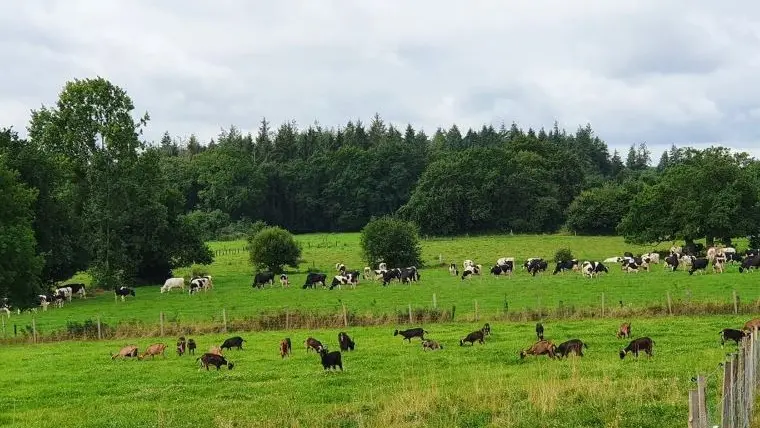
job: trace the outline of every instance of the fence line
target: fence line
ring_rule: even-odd
[[[742,339],[737,352],[730,354],[722,364],[723,368],[723,381],[721,386],[717,387],[715,393],[720,395],[720,400],[715,412],[710,414],[707,404],[707,381],[714,373],[709,376],[701,374],[696,377],[696,389],[689,390],[688,407],[689,405],[688,422],[688,428],[710,428],[714,427],[729,428],[750,428],[753,418],[754,405],[758,386],[760,386],[760,339],[757,326],[754,331]]]

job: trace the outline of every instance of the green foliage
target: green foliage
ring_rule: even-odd
[[[190,267],[192,277],[199,277],[206,276],[210,274],[210,266],[208,265],[194,264]]]
[[[555,252],[553,261],[554,260],[556,262],[573,260],[575,258],[569,248],[560,248]]]
[[[43,258],[36,253],[36,244],[32,224],[33,206],[37,193],[34,189],[30,189],[19,182],[17,174],[7,168],[4,157],[0,155],[0,193],[3,197],[3,202],[0,206],[0,270],[2,277],[0,284],[0,297],[7,297],[14,307],[25,308],[33,306],[40,289],[40,276],[43,265]]]
[[[390,267],[422,266],[421,249],[419,241],[417,226],[413,223],[388,216],[370,221],[361,232],[361,246],[364,259],[370,266],[375,266],[380,262],[385,262]]]
[[[248,243],[250,260],[256,269],[266,269],[278,274],[283,272],[283,268],[285,265],[297,268],[301,257],[301,246],[288,231],[278,227],[265,227],[256,233],[249,236]]]
[[[222,230],[230,225],[230,219],[228,215],[219,209],[211,211],[193,210],[185,215],[186,221],[191,225],[193,229],[199,233],[199,238],[204,241],[214,240],[218,238]]]
[[[621,185],[613,184],[608,184],[601,187],[583,191],[570,205],[567,212],[567,228],[579,234],[592,235],[614,235],[617,227],[624,215],[628,212],[630,201],[635,194]]]

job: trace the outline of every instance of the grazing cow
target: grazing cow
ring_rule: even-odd
[[[205,367],[208,372],[210,365],[216,366],[217,371],[221,368],[219,367],[226,365],[229,370],[233,370],[234,364],[227,361],[223,356],[216,354],[210,353],[206,353],[199,357],[196,362],[200,360],[201,368]]]
[[[7,297],[2,297],[4,298],[0,298],[0,313],[5,313],[8,318],[10,318],[11,308],[11,306]]]
[[[680,264],[683,266],[684,270],[691,266],[696,259],[696,257],[692,255],[683,255],[680,259]]]
[[[481,266],[480,265],[477,265],[473,266],[469,266],[463,269],[462,275],[461,276],[461,280],[463,280],[467,278],[471,278],[474,275],[480,275],[481,270]]]
[[[490,336],[491,332],[491,328],[489,323],[485,323],[484,327],[481,329],[486,336]]]
[[[572,260],[566,261],[558,261],[554,270],[553,275],[569,270],[574,270],[578,267],[578,262],[577,258]]]
[[[325,371],[326,370],[340,368],[341,372],[343,369],[341,355],[339,351],[328,352],[327,348],[322,348],[320,352],[321,363]]]
[[[501,264],[497,264],[491,269],[491,273],[497,276],[502,274],[511,275],[514,269],[514,260],[506,260]],[[498,259],[501,261],[503,259]]]
[[[459,274],[459,272],[456,264],[455,263],[451,263],[449,267],[449,271],[450,275],[454,276],[458,276]]]
[[[404,340],[411,342],[411,338],[418,337],[422,340],[425,340],[424,335],[427,331],[423,330],[423,328],[411,328],[413,329],[402,330],[404,331],[395,330],[393,335],[395,336],[399,335],[403,335]]]
[[[162,343],[157,343],[149,346],[144,353],[143,353],[138,357],[139,361],[149,355],[153,358],[157,355],[161,355],[165,357],[165,349],[168,347]]]
[[[631,324],[627,322],[620,324],[617,334],[616,335],[617,339],[624,338],[629,338],[631,334]]]
[[[305,347],[307,352],[311,349],[312,349],[317,352],[321,351],[323,348],[323,346],[321,342],[311,337],[309,337],[304,341],[304,345]]]
[[[546,271],[547,267],[548,267],[548,263],[542,259],[533,259],[528,265],[527,270],[532,276],[536,276],[536,273]]]
[[[417,282],[419,279],[419,274],[415,266],[408,267],[401,270],[399,278],[402,283],[406,283],[411,284],[411,282]]]
[[[460,340],[460,346],[463,346],[465,342],[469,342],[472,346],[476,341],[484,345],[484,333],[482,329],[470,333],[466,336]]]
[[[112,361],[118,357],[124,358],[131,357],[137,357],[138,355],[138,348],[133,345],[129,345],[124,347],[116,354],[111,354]]]
[[[590,261],[586,261],[582,264],[581,271],[582,275],[591,278],[598,275],[602,273],[609,273],[608,268],[600,262]]]
[[[341,263],[336,263],[336,269],[337,271],[342,273],[346,271],[346,267],[345,264]]]
[[[756,269],[760,268],[760,255],[755,255],[753,256],[747,256],[742,263],[739,268],[740,273],[746,272],[750,272],[751,269]]]
[[[400,269],[393,269],[385,271],[384,271],[382,275],[383,286],[387,286],[392,280],[397,279],[395,280],[400,280],[400,273],[401,275]]]
[[[181,356],[186,352],[187,343],[185,338],[186,337],[182,336],[178,339],[176,346],[176,350],[178,355]]]
[[[650,359],[653,355],[652,352],[652,348],[655,343],[651,338],[647,337],[642,337],[632,340],[627,347],[620,351],[619,355],[620,359],[624,359],[627,353],[631,352],[637,359],[639,352],[644,351]]]
[[[511,263],[513,266],[515,262],[515,261],[514,257],[502,257],[498,259],[497,258],[496,265],[501,266]]]
[[[338,335],[338,341],[340,349],[344,352],[349,351],[353,351],[355,347],[355,342],[344,332],[340,332]]]
[[[262,272],[255,273],[253,284],[252,282],[252,287],[257,288],[263,288],[267,284],[273,285],[274,277],[274,273],[267,271]]]
[[[345,276],[341,274],[334,276],[330,286],[329,289],[331,290],[337,286],[340,290],[341,289],[341,285],[347,284],[349,279]]]
[[[753,332],[756,328],[760,328],[760,318],[755,318],[745,323],[742,329],[743,330]]]
[[[603,260],[604,263],[620,263],[623,261],[623,257],[622,257],[616,256],[618,257],[610,257]]]
[[[526,259],[527,260],[523,263],[522,268],[523,270],[527,269],[534,260],[544,260],[541,258],[536,257],[533,257]]]
[[[363,276],[365,280],[369,280],[373,279],[372,273],[372,269],[368,266],[364,268],[363,272]]]
[[[288,276],[285,274],[281,274],[280,277],[280,283],[282,288],[288,288],[290,285]]]
[[[290,338],[286,338],[280,341],[280,347],[279,345],[281,357],[282,358],[286,357],[284,356],[289,356],[291,352],[291,343]]]
[[[193,340],[195,339],[189,338],[187,342],[187,347],[188,353],[194,355],[195,350],[197,346],[195,341]]]
[[[189,293],[190,295],[194,294],[203,289],[205,289],[204,285],[205,281],[200,278],[195,278],[190,281],[189,289]]]
[[[316,284],[320,284],[323,288],[326,284],[326,279],[328,275],[320,273],[308,273],[305,282],[302,289],[311,288],[315,288]]]
[[[85,284],[81,283],[68,283],[70,284],[65,284],[61,287],[66,287],[70,289],[72,295],[78,294],[81,298],[86,298],[86,288]]]
[[[625,257],[621,264],[622,270],[629,272],[638,272],[639,268],[644,268],[644,270],[649,271],[649,266],[648,262],[641,257]]]
[[[679,264],[679,258],[677,254],[670,254],[669,256],[665,258],[665,266],[674,272],[678,268]]]
[[[706,268],[707,268],[709,261],[708,259],[704,258],[698,258],[693,260],[689,274],[690,275],[697,271],[702,271],[700,272],[704,273]]]
[[[72,301],[73,290],[69,287],[62,286],[60,287],[56,287],[55,289],[55,293],[58,294],[62,295],[64,298],[70,302]]]
[[[524,359],[526,355],[535,355],[533,356],[548,355],[551,359],[555,358],[555,353],[556,347],[551,341],[545,340],[540,340],[534,344],[529,348],[520,352],[520,358]]]
[[[442,348],[444,347],[434,340],[427,339],[422,342],[422,346],[423,350],[426,350],[431,349],[429,350],[444,349]]]
[[[571,352],[577,356],[584,357],[583,351],[582,353],[583,348],[587,348],[587,345],[578,339],[572,339],[567,341],[560,344],[556,349],[556,351],[558,358],[563,358],[569,356]]]
[[[130,295],[134,297],[136,292],[132,289],[123,286],[115,290],[115,295],[120,296],[122,301],[124,301],[126,296]]]
[[[170,278],[166,280],[164,284],[160,289],[160,293],[168,292],[172,289],[177,288],[184,290],[185,286],[184,278],[174,277],[175,278]]]
[[[344,275],[347,279],[349,285],[350,284],[352,289],[356,288],[359,282],[360,273],[357,271],[346,272]]]
[[[52,294],[49,298],[47,295],[38,295],[40,306],[43,307],[43,311],[46,311],[49,304],[52,299]]]
[[[233,347],[237,347],[237,349],[242,350],[242,343],[246,341],[242,338],[243,337],[238,336],[237,336],[230,338],[226,339],[220,347],[222,350],[226,348],[230,351]]]
[[[735,341],[737,346],[742,339],[749,334],[741,330],[731,329],[727,328],[722,330],[719,332],[721,339],[721,347],[724,347],[725,340],[731,340]]]
[[[544,339],[544,328],[542,324],[540,322],[536,324],[535,330],[538,340],[541,341]]]

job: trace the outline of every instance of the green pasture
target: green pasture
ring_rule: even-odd
[[[450,311],[456,305],[456,320],[474,320],[476,304],[480,320],[496,319],[511,311],[565,308],[600,310],[603,293],[607,311],[666,305],[668,292],[674,304],[709,302],[730,305],[735,290],[745,310],[755,311],[760,292],[757,274],[739,274],[736,266],[729,267],[724,274],[707,273],[690,276],[684,271],[666,272],[661,265],[652,265],[652,271],[635,274],[623,273],[617,265],[610,266],[610,274],[590,280],[570,272],[553,276],[551,271],[532,277],[518,267],[512,277],[497,278],[487,274],[464,281],[450,275],[447,266],[450,261],[461,263],[466,257],[489,267],[500,256],[513,256],[520,260],[536,256],[550,259],[558,247],[569,247],[580,260],[599,260],[628,251],[639,253],[653,249],[627,245],[618,237],[530,236],[492,236],[422,241],[425,267],[421,272],[421,282],[410,286],[394,285],[383,287],[377,282],[362,280],[357,288],[302,290],[305,272],[312,267],[329,274],[335,273],[335,262],[343,262],[350,268],[362,269],[358,234],[306,235],[297,237],[303,246],[303,263],[297,272],[290,272],[291,288],[282,290],[276,280],[274,287],[259,290],[251,288],[252,268],[248,261],[243,242],[214,242],[210,246],[219,253],[209,269],[216,285],[212,291],[192,296],[177,290],[161,295],[158,285],[137,288],[135,297],[116,301],[112,292],[91,292],[87,299],[76,299],[62,309],[52,309],[34,314],[13,315],[5,321],[4,337],[12,337],[30,331],[33,316],[41,336],[66,327],[67,322],[82,322],[100,317],[102,322],[110,326],[126,321],[158,325],[160,312],[164,312],[165,322],[180,325],[184,323],[221,324],[223,309],[229,321],[289,310],[323,314],[341,314],[344,304],[350,315],[404,317],[410,304],[414,310],[433,307],[433,299],[440,310]],[[189,275],[189,269],[178,269],[174,274]]]
[[[0,355],[6,363],[3,372],[3,397],[0,401],[0,425],[10,427],[292,427],[475,427],[487,426],[533,427],[612,427],[661,428],[686,426],[687,391],[694,387],[691,378],[699,373],[708,375],[708,404],[711,423],[719,423],[717,390],[723,374],[718,365],[734,347],[720,348],[718,330],[742,325],[746,317],[714,316],[632,320],[633,336],[651,336],[655,341],[654,358],[619,359],[617,352],[628,341],[616,339],[614,334],[621,319],[545,322],[546,338],[558,342],[577,337],[588,343],[585,357],[558,361],[532,356],[520,361],[518,352],[535,341],[534,323],[492,323],[493,332],[484,345],[459,347],[458,339],[483,324],[457,323],[424,325],[429,337],[444,343],[444,350],[423,352],[418,338],[409,344],[392,335],[394,326],[344,329],[355,339],[357,350],[343,354],[344,373],[324,373],[316,354],[305,352],[302,343],[307,336],[313,336],[337,351],[337,330],[238,333],[247,340],[242,351],[225,351],[226,356],[237,365],[232,371],[199,370],[194,356],[177,356],[172,347],[175,337],[0,346]],[[170,345],[165,358],[112,361],[109,354],[128,344],[136,344],[141,351],[155,341]],[[227,335],[194,336],[201,352],[221,342]],[[282,360],[278,353],[279,339],[288,336],[293,340],[293,356]]]

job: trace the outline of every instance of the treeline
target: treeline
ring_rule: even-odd
[[[554,126],[549,129],[521,129],[517,125],[461,130],[455,125],[428,135],[410,126],[399,129],[376,116],[366,124],[356,120],[336,129],[313,125],[301,129],[293,122],[273,127],[264,119],[254,136],[232,127],[205,144],[193,136],[184,142],[167,132],[159,142],[144,142],[141,134],[150,117],[135,117],[133,103],[125,91],[99,78],[67,82],[56,105],[32,112],[27,140],[8,129],[0,133],[0,185],[6,198],[0,209],[0,269],[11,280],[0,282],[0,295],[30,302],[41,284],[63,280],[80,270],[89,269],[97,283],[108,286],[162,281],[173,267],[212,261],[204,240],[241,238],[255,221],[279,226],[296,233],[358,231],[374,218],[390,214],[413,220],[424,235],[452,235],[470,233],[549,233],[564,229],[581,234],[623,234],[629,241],[642,243],[705,238],[709,241],[756,234],[760,217],[760,165],[746,154],[719,148],[703,150],[671,147],[654,166],[646,144],[632,146],[625,157],[609,148],[588,125],[571,133]]]

